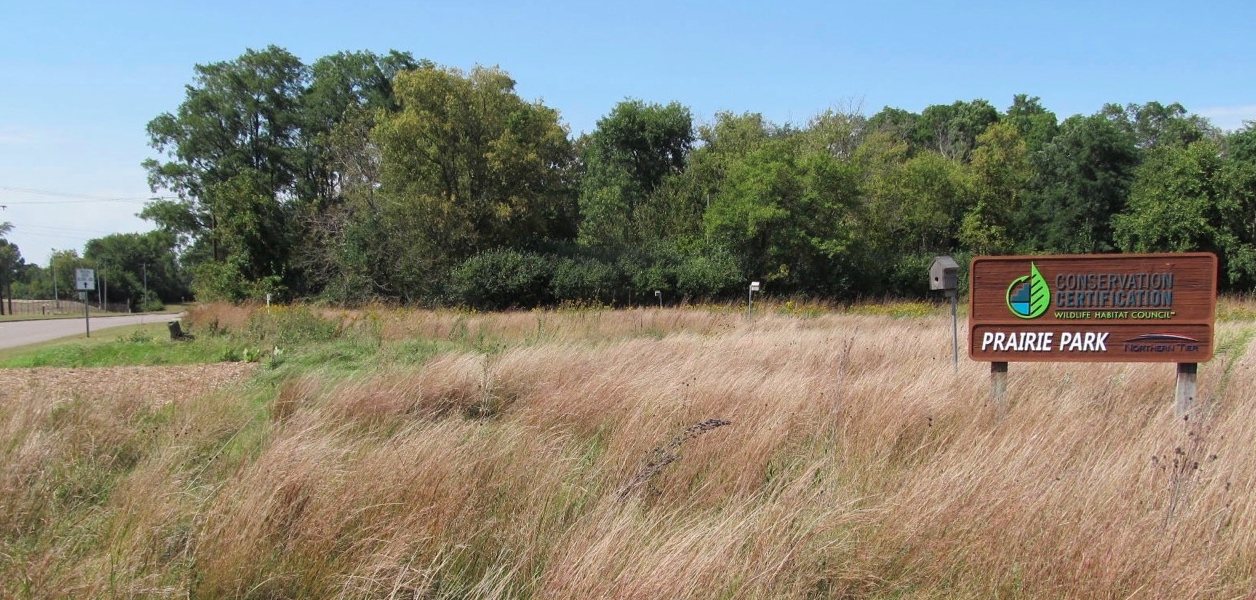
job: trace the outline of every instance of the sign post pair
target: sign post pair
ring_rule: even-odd
[[[1182,417],[1189,411],[1195,392],[1195,375],[1198,363],[1210,360],[1214,356],[1217,258],[1211,253],[974,257],[970,266],[970,299],[969,354],[973,360],[991,362],[993,396],[997,405],[1005,402],[1007,362],[1170,362],[1178,364],[1177,412]]]

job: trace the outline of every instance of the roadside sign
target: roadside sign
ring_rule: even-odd
[[[969,355],[973,360],[991,362],[1155,362],[1197,363],[1209,361],[1214,354],[1217,257],[1210,253],[975,257],[970,265],[970,296]]]
[[[87,268],[75,268],[76,291],[93,291],[96,289],[95,280],[95,270]]]

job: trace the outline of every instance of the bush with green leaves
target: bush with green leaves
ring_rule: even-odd
[[[720,250],[688,256],[675,268],[676,293],[683,297],[695,299],[708,300],[727,294],[738,287],[743,280],[738,268],[737,261],[730,252]]]
[[[477,309],[488,310],[537,307],[551,302],[550,285],[555,273],[555,262],[552,256],[515,250],[500,249],[480,253],[466,260],[456,267],[451,274],[453,297],[457,303]]]
[[[613,303],[617,291],[620,286],[620,273],[614,266],[593,258],[580,257],[563,259],[558,262],[550,285],[550,291],[557,302],[609,304]]]

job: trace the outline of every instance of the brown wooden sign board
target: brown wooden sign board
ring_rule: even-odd
[[[975,257],[970,264],[970,294],[969,355],[973,360],[989,362],[1206,362],[1214,355],[1217,258],[1211,253],[1173,254],[1017,256]]]

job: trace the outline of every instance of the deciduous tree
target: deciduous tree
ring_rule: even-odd
[[[388,254],[402,271],[398,292],[408,295],[434,280],[443,280],[453,265],[482,251],[501,247],[521,249],[545,239],[571,237],[575,208],[570,177],[573,149],[556,111],[539,103],[523,101],[514,91],[515,81],[496,68],[477,68],[468,73],[429,66],[399,73],[393,83],[400,110],[381,116],[372,137],[381,150],[381,234],[389,238]]]
[[[1004,120],[1015,128],[1025,142],[1028,153],[1037,152],[1053,139],[1059,129],[1058,121],[1056,115],[1042,106],[1038,96],[1030,97],[1026,94],[1018,94],[1014,96],[1012,105],[1008,107]]]
[[[693,141],[692,119],[689,110],[677,103],[662,105],[630,100],[619,103],[609,114],[598,121],[598,127],[583,145],[582,157],[585,170],[579,200],[581,222],[579,239],[585,246],[623,248],[638,245],[641,239],[638,213],[667,178],[684,172]]]
[[[253,223],[270,233],[284,229],[285,206],[293,197],[300,163],[300,103],[309,72],[296,56],[272,45],[261,51],[248,50],[236,60],[195,66],[195,84],[187,87],[185,99],[176,112],[161,114],[147,125],[153,147],[167,155],[167,163],[152,159],[144,162],[154,191],[168,190],[178,195],[178,199],[153,202],[141,214],[189,245],[188,262],[229,262],[244,266],[238,276],[267,278],[273,287],[283,277],[290,237],[285,234],[260,243],[238,243],[249,237],[230,224]],[[246,216],[239,211],[254,211]]]
[[[1028,157],[1027,145],[1015,127],[1009,123],[993,124],[976,139],[978,144],[969,167],[976,203],[963,217],[959,234],[960,245],[971,252],[979,254],[995,254],[1008,253],[1015,250],[1021,235],[1015,228],[1018,215],[1021,211],[1025,188],[1033,173]]]
[[[176,261],[172,237],[166,232],[157,230],[145,233],[114,234],[90,240],[85,245],[84,258],[104,271],[109,283],[109,302],[126,302],[135,308],[141,309],[157,300],[168,302],[177,301],[187,295],[187,288]],[[62,270],[70,270],[63,266]]]
[[[1064,122],[1058,135],[1031,159],[1036,172],[1027,192],[1023,229],[1031,250],[1064,253],[1094,253],[1111,252],[1116,248],[1112,234],[1112,217],[1125,209],[1133,174],[1140,158],[1133,133],[1100,114],[1087,117],[1073,116]]]

